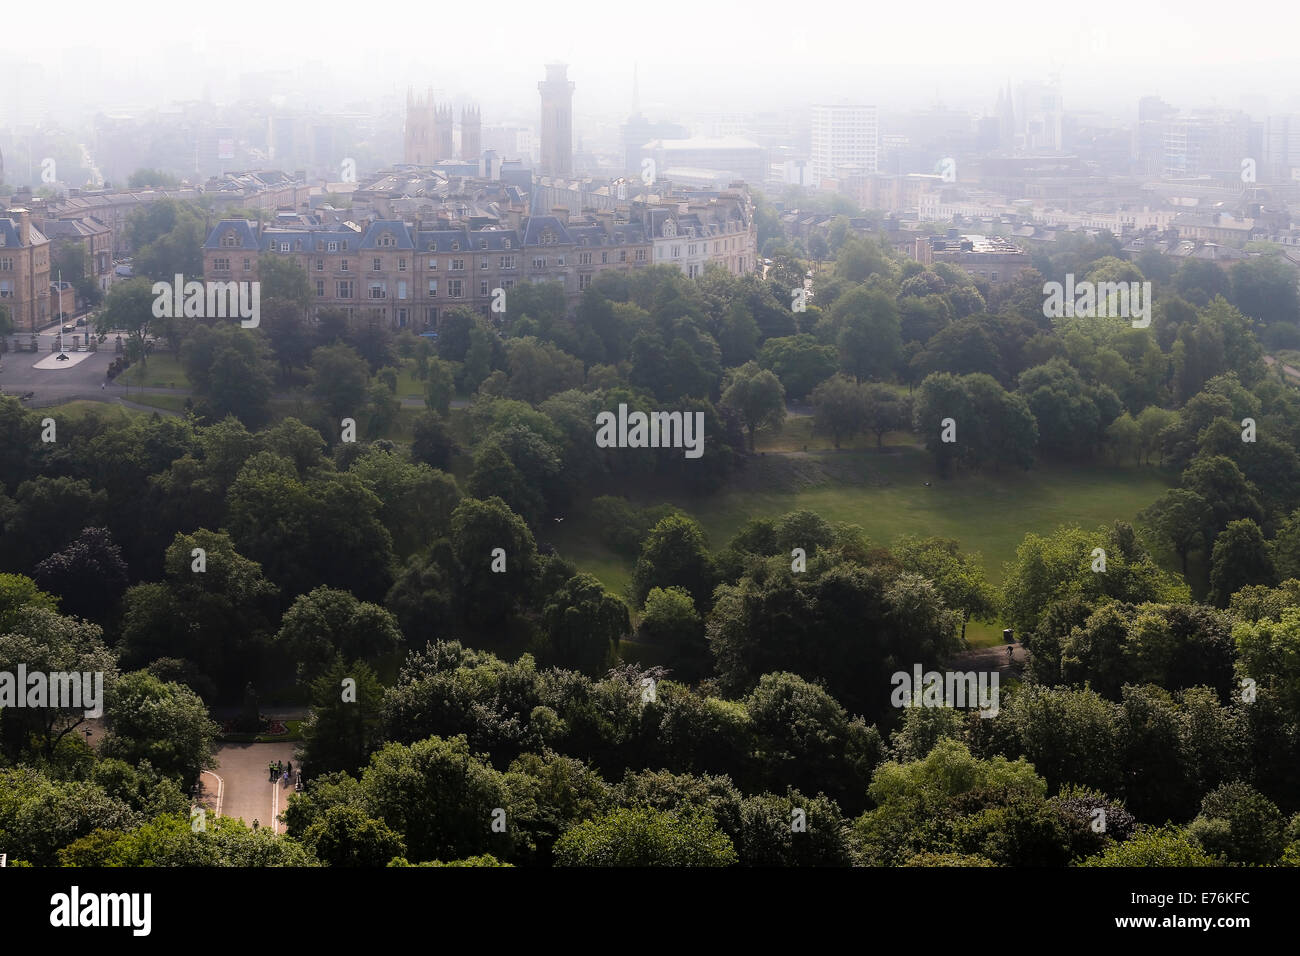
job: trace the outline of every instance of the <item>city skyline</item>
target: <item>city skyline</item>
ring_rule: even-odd
[[[1046,10],[1020,1],[1001,5],[996,21],[952,2],[937,4],[920,32],[912,10],[837,11],[833,17],[791,16],[774,3],[759,3],[745,23],[677,0],[657,5],[655,16],[680,19],[695,36],[726,35],[730,41],[698,59],[689,43],[663,44],[638,27],[634,14],[612,20],[619,43],[589,44],[559,23],[540,22],[519,36],[493,35],[491,71],[478,70],[480,47],[441,52],[435,66],[423,52],[418,36],[352,36],[349,53],[381,69],[342,70],[327,52],[337,40],[337,22],[234,0],[229,12],[256,11],[258,29],[228,43],[209,35],[198,12],[143,0],[136,17],[167,22],[169,43],[123,61],[106,51],[126,50],[139,41],[127,25],[66,22],[51,32],[40,13],[24,8],[10,13],[11,28],[0,42],[0,63],[28,65],[28,94],[47,101],[65,123],[81,104],[101,110],[158,108],[171,102],[210,98],[221,104],[238,99],[242,77],[280,71],[293,76],[297,92],[321,109],[337,109],[349,102],[400,100],[407,87],[436,86],[448,100],[473,96],[488,113],[527,112],[538,71],[545,62],[565,61],[576,87],[576,117],[626,113],[631,97],[633,61],[639,64],[643,110],[782,109],[804,102],[868,101],[885,108],[978,105],[987,87],[1060,75],[1064,95],[1073,108],[1130,110],[1133,89],[1214,106],[1279,112],[1296,108],[1296,95],[1276,87],[1289,56],[1286,38],[1300,21],[1297,10],[1278,11],[1271,30],[1253,38],[1250,48],[1204,44],[1199,20],[1218,15],[1207,2],[1183,4],[1179,20],[1109,0],[1082,13]],[[471,11],[439,11],[440,31],[473,35],[480,27]],[[12,38],[41,33],[40,53]],[[288,47],[277,42],[287,29],[298,41]],[[506,5],[504,14],[528,15],[520,5]],[[971,83],[982,74],[991,83]]]

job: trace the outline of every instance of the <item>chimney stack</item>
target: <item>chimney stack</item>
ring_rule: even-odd
[[[16,221],[17,225],[20,245],[25,247],[31,245],[30,236],[31,231],[30,218],[30,213],[26,208],[18,207],[8,210],[9,216]]]

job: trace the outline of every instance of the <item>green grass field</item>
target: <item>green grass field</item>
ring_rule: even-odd
[[[149,413],[136,409],[130,409],[119,405],[102,402],[78,400],[52,406],[48,406],[32,409],[43,417],[47,415],[55,418],[57,422],[75,421],[79,422],[94,417],[115,425],[126,424],[137,418],[146,417]]]
[[[183,414],[185,410],[185,403],[188,396],[167,394],[147,393],[137,393],[129,396],[129,401],[159,409]]]
[[[1000,584],[1004,566],[1028,532],[1046,534],[1067,523],[1093,528],[1118,519],[1131,520],[1170,486],[1170,480],[1156,469],[1089,464],[1074,467],[1040,466],[1026,473],[1018,470],[940,480],[935,475],[929,454],[915,446],[899,446],[880,452],[849,451],[772,456],[751,461],[742,479],[721,493],[703,498],[671,498],[671,502],[694,516],[706,531],[711,549],[720,550],[749,518],[776,517],[797,509],[811,509],[829,521],[861,525],[874,542],[887,546],[903,534],[935,535],[957,539],[964,550],[979,553],[991,582]],[[614,593],[625,596],[634,563],[611,551],[599,540],[599,529],[578,513],[544,536],[561,554],[598,578]],[[1000,643],[1002,624],[970,622],[966,637],[974,647]],[[653,499],[627,492],[636,505],[654,504]],[[830,480],[816,481],[819,467]],[[800,472],[790,472],[791,465],[807,466]]]
[[[834,450],[829,436],[814,433],[812,415],[790,415],[779,430],[761,429],[756,434],[756,452],[790,452]],[[877,444],[874,432],[841,439],[841,451],[859,450],[864,451],[876,450]],[[895,432],[884,435],[884,447],[914,443],[916,437],[906,432]]]
[[[156,353],[148,358],[147,364],[135,363],[117,378],[117,382],[126,385],[145,387],[164,387],[184,389],[191,389],[191,384],[178,359],[172,353]]]
[[[957,539],[965,550],[982,553],[989,578],[1000,583],[1003,566],[1028,531],[1046,533],[1063,524],[1075,523],[1091,528],[1116,519],[1130,520],[1170,485],[1155,469],[1096,465],[1069,467],[1039,466],[1028,472],[1018,470],[940,480],[935,476],[929,455],[917,447],[901,446],[884,452],[843,452],[831,455],[839,466],[863,477],[862,484],[829,484],[784,491],[726,491],[705,501],[678,500],[673,502],[698,517],[714,548],[722,547],[750,517],[773,517],[805,507],[829,520],[860,524],[874,541],[887,545],[902,534],[935,535]]]
[[[415,359],[406,359],[399,363],[396,394],[399,399],[410,397],[423,398],[425,393],[425,383],[418,378],[415,373]]]

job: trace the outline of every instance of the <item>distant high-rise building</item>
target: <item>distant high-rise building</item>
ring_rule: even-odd
[[[1063,143],[1062,124],[1064,114],[1059,82],[1054,75],[1048,83],[1032,82],[1021,84],[1018,105],[1024,139],[1024,148],[1031,153],[1061,151]]]
[[[481,129],[481,119],[478,107],[466,107],[462,109],[461,124],[461,158],[467,161],[480,162],[482,150]]]
[[[547,64],[547,78],[538,84],[541,100],[541,173],[553,177],[570,177],[573,173],[573,147],[572,96],[575,84],[567,79],[567,66],[563,64]]]
[[[812,181],[815,186],[823,179],[835,178],[837,167],[848,165],[862,168],[867,172],[875,172],[878,168],[878,120],[876,106],[852,105],[813,105],[812,111],[811,148]]]
[[[1286,140],[1286,129],[1275,123],[1271,135],[1267,128],[1255,129],[1247,115],[1240,110],[1214,109],[1181,112],[1153,95],[1140,99],[1136,146],[1139,168],[1143,173],[1170,178],[1188,178],[1216,174],[1238,176],[1244,159],[1251,158],[1268,164],[1266,157],[1271,142],[1278,147]]]
[[[1159,96],[1144,96],[1138,102],[1138,122],[1135,134],[1135,153],[1140,171],[1152,175],[1158,175],[1164,167],[1164,138],[1167,125],[1177,114],[1177,108],[1165,102]]]
[[[1293,170],[1300,172],[1300,114],[1291,114],[1269,115],[1264,122],[1263,166],[1267,176],[1273,179],[1286,181],[1294,178]]]
[[[1239,173],[1242,160],[1250,155],[1250,121],[1246,114],[1235,110],[1204,110],[1177,116],[1164,123],[1164,142],[1162,175],[1172,178],[1200,176],[1215,173]]]
[[[1017,131],[1014,101],[1009,80],[1005,91],[999,91],[996,113],[998,121],[998,134],[999,148],[1005,151],[1010,151],[1015,149],[1017,145]]]

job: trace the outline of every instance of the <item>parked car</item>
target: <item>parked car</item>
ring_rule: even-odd
[[[87,321],[85,317],[81,317],[76,320],[75,325],[79,327],[83,327],[87,325]]]
[[[76,331],[75,326],[71,325],[66,325],[62,326],[62,333],[72,333]]]

